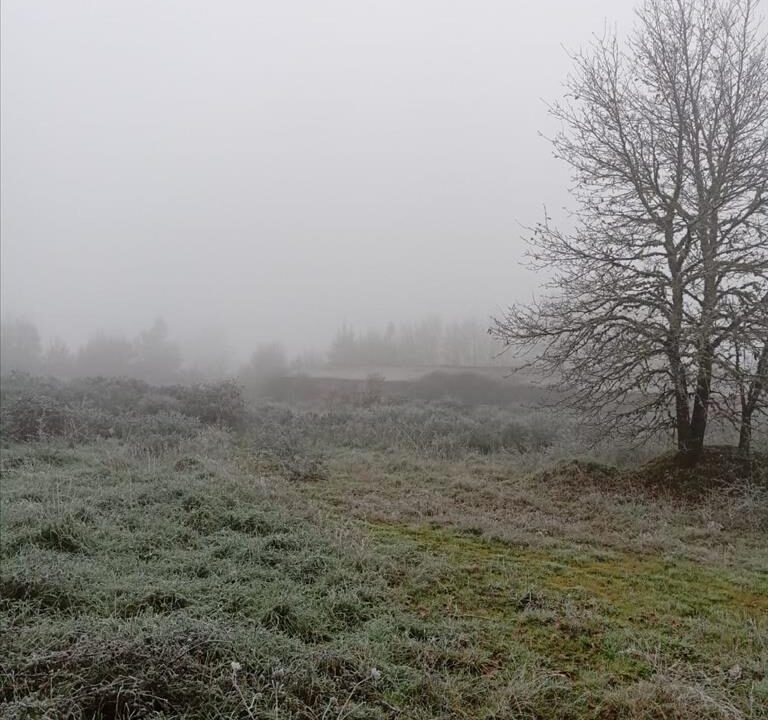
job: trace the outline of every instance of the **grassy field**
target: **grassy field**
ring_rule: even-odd
[[[397,450],[329,448],[315,473],[261,452],[252,437],[208,428],[163,450],[150,452],[117,438],[81,442],[5,442],[2,453],[2,633],[0,713],[8,718],[297,718],[317,720],[376,718],[571,718],[630,719],[768,718],[768,503],[765,489],[746,485],[704,492],[694,499],[640,487],[626,475],[595,464],[571,462],[543,470],[511,453],[442,457]]]

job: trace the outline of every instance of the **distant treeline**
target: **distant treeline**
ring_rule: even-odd
[[[182,355],[178,345],[169,338],[167,325],[159,318],[149,329],[141,332],[133,339],[101,333],[96,333],[84,344],[74,351],[62,340],[56,339],[44,347],[39,333],[35,325],[26,321],[3,323],[0,333],[0,368],[3,374],[18,371],[66,379],[82,377],[131,377],[158,384],[172,383],[184,379]]]
[[[437,366],[442,365],[462,367],[490,366],[505,364],[498,357],[500,344],[488,335],[486,326],[474,320],[457,321],[445,324],[437,316],[412,324],[397,325],[390,323],[383,331],[373,330],[358,333],[346,325],[341,328],[334,339],[328,354],[328,363],[335,366],[391,365],[396,366]]]
[[[14,371],[66,379],[89,377],[131,377],[155,384],[190,383],[235,376],[248,386],[267,378],[298,374],[327,365],[340,367],[359,366],[429,366],[444,365],[468,367],[502,364],[494,357],[499,348],[486,332],[483,324],[473,321],[443,323],[435,317],[413,324],[396,326],[391,322],[384,331],[372,330],[360,333],[344,325],[337,333],[327,354],[306,353],[291,358],[279,343],[262,344],[253,352],[248,361],[237,369],[227,356],[225,347],[207,349],[221,358],[216,364],[198,363],[196,358],[185,357],[179,345],[170,336],[168,327],[162,319],[132,338],[100,332],[93,335],[83,345],[74,349],[59,338],[44,345],[37,327],[32,323],[21,319],[0,325],[0,373],[7,374]]]

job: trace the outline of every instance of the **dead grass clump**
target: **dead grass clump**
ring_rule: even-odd
[[[743,720],[744,714],[731,702],[702,683],[686,682],[663,674],[609,691],[599,713],[599,720]]]
[[[357,598],[351,597],[349,598],[339,598],[333,601],[330,605],[327,613],[330,618],[335,629],[352,629],[361,625],[372,616],[364,603]]]
[[[174,470],[177,472],[188,472],[192,470],[200,470],[204,467],[203,463],[199,459],[192,457],[181,457],[174,465]]]
[[[291,530],[277,519],[255,513],[249,514],[231,514],[226,517],[226,526],[230,529],[248,535],[262,537],[277,535],[288,534]]]
[[[288,480],[296,482],[314,482],[323,481],[328,479],[328,475],[323,457],[316,456],[312,457],[298,455],[283,461],[283,472]]]
[[[496,716],[500,720],[504,718],[520,718],[520,720],[535,720],[548,716],[542,711],[546,708],[551,717],[576,717],[579,711],[573,699],[571,684],[566,675],[550,669],[523,666],[516,671],[500,694],[499,710]]]
[[[70,515],[59,520],[55,520],[44,525],[27,541],[42,548],[68,553],[86,552],[88,546],[86,533],[83,524]]]
[[[290,528],[278,518],[266,513],[227,509],[195,496],[190,496],[183,501],[182,506],[185,511],[183,518],[183,524],[203,535],[212,535],[223,530],[228,530],[250,536],[261,537],[279,536],[290,532]]]
[[[74,596],[70,589],[62,585],[43,579],[31,579],[23,577],[9,576],[0,580],[0,607],[7,608],[13,603],[24,602],[36,604],[40,609],[55,610],[67,610],[78,605],[81,600]]]
[[[64,717],[109,719],[153,716],[160,713],[196,713],[205,708],[213,711],[224,690],[220,679],[217,683],[214,666],[219,649],[212,638],[186,633],[172,638],[152,637],[118,638],[102,640],[92,638],[80,639],[64,647],[29,657],[23,667],[17,668],[7,707],[17,704],[20,711],[23,707],[34,716]],[[30,703],[39,707],[29,708]]]
[[[149,593],[137,600],[126,603],[121,609],[119,613],[121,617],[129,617],[141,614],[146,612],[159,614],[173,612],[184,608],[188,606],[189,602],[186,598],[179,594],[174,592],[165,592],[160,590]]]
[[[298,610],[291,604],[286,601],[275,605],[267,610],[261,618],[261,626],[267,629],[281,632],[288,636],[300,639],[307,642],[319,642],[326,637],[319,631],[316,619]]]

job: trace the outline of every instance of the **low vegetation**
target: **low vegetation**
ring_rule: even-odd
[[[660,460],[640,470],[573,459],[569,423],[547,429],[542,417],[517,410],[516,443],[474,444],[467,428],[486,434],[515,417],[515,411],[430,402],[329,408],[250,407],[232,428],[164,389],[102,381],[44,388],[53,407],[106,413],[118,430],[77,435],[49,431],[18,435],[15,413],[44,389],[30,378],[3,386],[1,639],[0,712],[7,718],[430,718],[735,718],[768,718],[768,525],[768,490],[762,458],[718,484],[715,474],[694,493],[686,482],[641,483],[676,469]],[[187,390],[205,407],[232,399],[232,387]],[[131,422],[167,442],[147,443],[147,435],[123,431]],[[176,414],[169,415],[162,397],[175,397]],[[152,425],[157,416],[174,422]]]

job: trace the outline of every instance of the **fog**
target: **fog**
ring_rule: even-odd
[[[259,343],[278,340],[293,352],[326,347],[341,324],[363,329],[438,315],[446,319],[486,318],[509,302],[531,296],[539,280],[521,266],[523,226],[541,218],[543,204],[555,212],[567,203],[568,174],[539,133],[553,132],[544,101],[559,98],[570,64],[566,49],[580,48],[609,21],[623,31],[633,20],[630,0],[512,2],[412,0],[348,0],[267,2],[6,0],[2,18],[2,318],[23,317],[37,324],[43,336],[81,344],[96,330],[133,336],[162,316],[174,337],[191,345],[216,336],[243,356]]]

